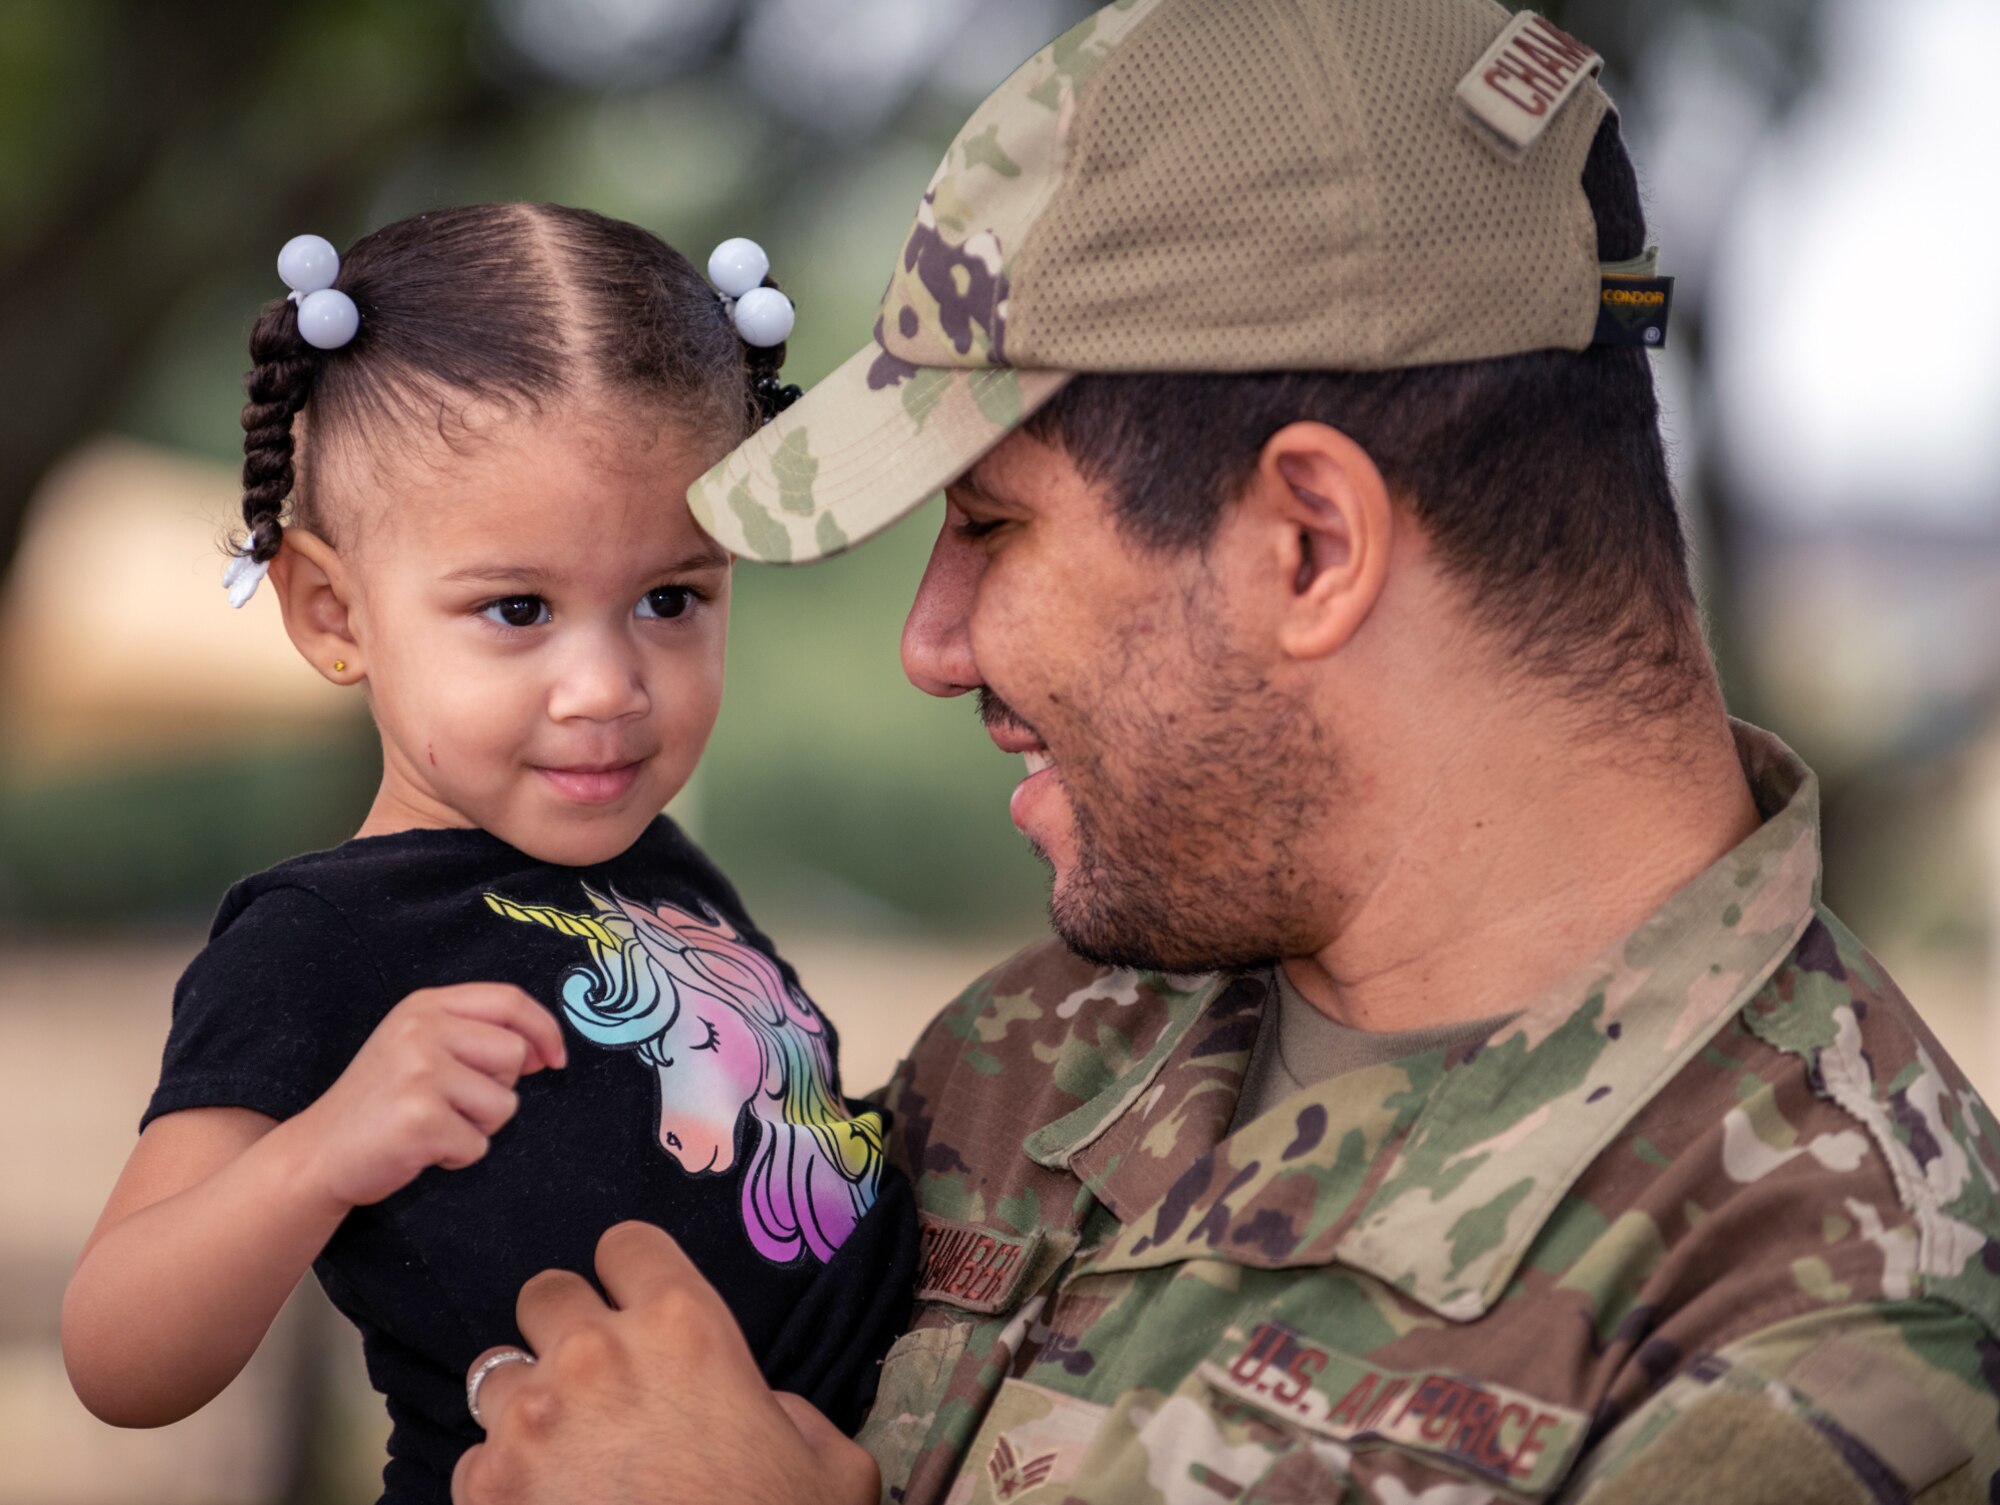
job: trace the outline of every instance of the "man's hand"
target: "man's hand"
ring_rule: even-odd
[[[871,1458],[800,1397],[775,1393],[766,1385],[735,1322],[719,1296],[667,1233],[643,1223],[624,1223],[607,1231],[597,1246],[596,1269],[611,1306],[573,1272],[547,1271],[526,1283],[517,1302],[517,1324],[539,1363],[504,1365],[489,1372],[478,1395],[488,1441],[465,1452],[453,1474],[454,1505],[649,1505],[726,1500],[769,1505],[875,1505],[880,1476]]]

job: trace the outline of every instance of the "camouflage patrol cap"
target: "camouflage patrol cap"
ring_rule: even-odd
[[[1118,0],[1034,55],[983,103],[954,140],[925,195],[883,299],[872,342],[697,482],[688,497],[700,525],[740,555],[769,562],[802,562],[842,551],[902,517],[959,475],[1079,372],[1365,370],[1469,360],[1591,344],[1601,287],[1594,222],[1580,178],[1607,101],[1595,84],[1598,56],[1536,15],[1511,16],[1496,0]]]

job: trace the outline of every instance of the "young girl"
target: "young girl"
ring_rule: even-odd
[[[267,564],[289,635],[307,663],[338,685],[364,685],[383,745],[383,782],[355,839],[237,883],[178,988],[162,1072],[136,1147],[72,1276],[62,1319],[65,1354],[77,1393],[105,1421],[147,1427],[190,1415],[238,1374],[308,1265],[363,1335],[370,1373],[394,1420],[384,1500],[444,1502],[455,1458],[479,1436],[463,1388],[467,1365],[512,1326],[518,1288],[542,1268],[589,1269],[596,1238],[616,1221],[643,1218],[671,1231],[727,1299],[774,1387],[801,1393],[851,1431],[907,1307],[915,1250],[909,1187],[883,1168],[880,1115],[851,1111],[838,1091],[834,1034],[716,869],[659,810],[690,776],[720,707],[730,558],[692,523],[685,488],[786,398],[775,377],[791,315],[754,246],[730,241],[711,264],[729,299],[651,233],[577,209],[501,204],[421,214],[365,237],[342,262],[324,242],[302,237],[279,260],[295,297],[267,306],[251,339],[243,540],[227,578],[240,605]]]

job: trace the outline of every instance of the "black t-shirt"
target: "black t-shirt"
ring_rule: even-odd
[[[867,1409],[881,1357],[906,1320],[914,1271],[915,1209],[908,1183],[884,1163],[882,1117],[840,1097],[836,1037],[713,864],[664,816],[619,858],[588,869],[542,864],[482,830],[418,830],[351,841],[331,851],[299,857],[235,885],[223,901],[208,944],[179,982],[160,1081],[144,1119],[194,1107],[239,1106],[284,1120],[324,1094],[392,1006],[415,989],[471,981],[515,983],[562,1020],[570,1062],[522,1079],[519,1110],[474,1166],[428,1170],[391,1198],[349,1214],[314,1266],[329,1296],[361,1329],[371,1378],[394,1420],[384,1500],[444,1502],[456,1457],[479,1437],[463,1401],[465,1368],[486,1346],[515,1339],[514,1302],[522,1282],[545,1267],[589,1272],[597,1237],[617,1221],[643,1218],[668,1229],[728,1302],[772,1386],[803,1394],[850,1432]]]

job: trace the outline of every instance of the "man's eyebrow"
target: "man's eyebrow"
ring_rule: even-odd
[[[954,498],[962,496],[976,504],[999,510],[1008,510],[1016,505],[1010,498],[981,483],[977,478],[979,466],[974,467],[950,483],[945,490]]]

